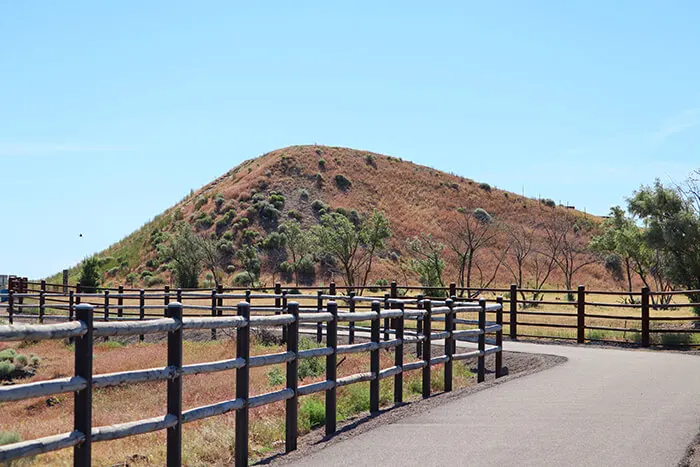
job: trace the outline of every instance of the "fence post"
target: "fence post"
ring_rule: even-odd
[[[109,319],[109,311],[110,303],[109,294],[109,290],[105,290],[104,293],[104,301],[103,308],[104,316],[104,320],[106,323]],[[104,338],[104,342],[106,342],[109,340],[109,336],[105,336]]]
[[[211,291],[211,316],[215,318],[217,315],[217,308],[216,291],[215,289]],[[212,327],[211,332],[211,339],[213,340],[217,340],[217,329]]]
[[[118,308],[117,312],[117,316],[120,318],[123,317],[123,300],[124,288],[121,284],[118,288],[118,293],[119,295],[117,301]]]
[[[456,283],[453,282],[449,284],[449,291],[448,296],[451,297],[456,297]]]
[[[75,310],[77,319],[85,324],[87,333],[76,338],[74,354],[75,376],[82,378],[86,381],[86,389],[74,392],[74,430],[84,434],[86,440],[74,447],[74,466],[79,467],[87,467],[91,465],[91,443],[92,421],[92,386],[93,364],[93,306],[89,304],[77,305]]]
[[[355,338],[355,322],[350,320],[349,324],[349,328],[348,343],[350,344],[354,344]],[[355,295],[355,291],[349,291],[348,296],[349,294],[349,312],[354,314],[355,310],[355,301],[354,299]]]
[[[145,293],[144,289],[140,289],[139,292],[139,320],[144,320],[145,316]],[[142,341],[144,340],[144,336],[145,335],[141,334],[139,336],[139,340]]]
[[[337,404],[336,393],[337,391],[335,385],[337,378],[337,303],[334,301],[329,301],[327,305],[328,312],[332,313],[333,319],[327,323],[326,334],[327,347],[333,348],[332,353],[326,356],[326,381],[330,381],[334,383],[333,387],[325,391],[325,416],[326,420],[325,431],[327,437],[336,432]]]
[[[167,306],[169,305],[170,301],[169,292],[170,294],[170,289],[169,285],[165,285],[164,288],[164,305],[166,309],[165,310],[165,316],[169,316],[167,314]]]
[[[376,344],[376,348],[370,352],[370,371],[375,377],[370,382],[370,412],[374,413],[379,411],[380,384],[379,376],[380,368],[380,351],[378,347],[380,339],[380,326],[379,315],[381,308],[380,302],[376,300],[371,303],[372,311],[376,313],[376,315],[371,321],[371,342]]]
[[[453,375],[453,363],[452,359],[455,349],[454,345],[455,341],[453,336],[454,326],[454,310],[453,312],[454,303],[454,299],[447,299],[445,303],[449,309],[445,315],[445,330],[448,334],[445,340],[444,347],[447,360],[444,365],[444,391],[448,392],[452,391]]]
[[[416,316],[416,336],[418,337],[422,333],[423,327],[423,318],[420,316]],[[422,342],[417,340],[416,345],[416,354],[417,358],[421,358],[422,354]],[[419,311],[423,309],[423,305],[422,301],[424,296],[419,294],[417,297],[417,302],[416,307]]]
[[[402,302],[399,307],[401,311],[401,316],[394,319],[395,329],[396,332],[395,337],[399,342],[395,349],[395,364],[401,371],[394,376],[394,403],[399,404],[403,403],[403,375],[404,353],[404,347],[403,342],[404,336],[405,314],[405,306]]]
[[[509,329],[510,339],[515,340],[517,339],[517,284],[511,284],[510,289],[510,295],[509,299],[510,301],[510,324]]]
[[[236,370],[236,398],[243,401],[244,406],[236,411],[235,422],[235,463],[236,467],[243,467],[248,465],[248,459],[249,411],[248,405],[249,387],[249,372],[250,326],[249,322],[250,314],[250,305],[246,302],[240,302],[237,307],[237,315],[245,318],[245,325],[238,328],[236,341],[237,351],[237,359],[244,359],[244,365]]]
[[[41,282],[40,290],[39,303],[39,322],[42,323],[44,322],[45,306],[45,301],[46,283],[43,279]]]
[[[252,299],[251,296],[251,290],[249,289],[248,288],[245,292],[245,301],[249,304],[251,304]]]
[[[8,314],[9,322],[10,324],[14,324],[13,316],[14,314],[14,290],[10,289],[8,293],[9,293],[8,298]]]
[[[578,286],[577,303],[577,343],[582,344],[585,342],[585,288],[582,284]]]
[[[502,375],[502,353],[503,331],[503,296],[497,296],[496,300],[499,307],[496,312],[496,321],[500,328],[496,333],[496,346],[500,348],[495,355],[495,367],[496,365],[495,374],[496,378],[500,378]]]
[[[292,302],[288,304],[288,313],[294,317],[294,321],[287,326],[287,351],[295,353],[295,358],[286,363],[286,388],[292,390],[294,394],[292,398],[286,400],[285,415],[285,448],[287,453],[297,449],[298,426],[298,368],[299,310],[299,306],[298,302]]]
[[[80,283],[78,283],[76,284],[75,295],[75,304],[77,305],[81,304],[81,298],[80,294],[82,293],[82,288]]]
[[[64,269],[62,273],[62,278],[63,292],[64,294],[68,292],[68,270],[66,269]]]
[[[383,324],[384,330],[384,341],[388,341],[389,339],[389,335],[390,319],[388,318],[384,318]],[[389,300],[390,295],[385,293],[384,298],[384,309],[390,309]]]
[[[217,316],[221,317],[222,315],[223,317],[223,310],[222,308],[224,304],[223,298],[220,295],[224,294],[223,285],[218,283],[217,288]]]
[[[175,376],[167,381],[167,414],[177,417],[177,424],[167,429],[167,465],[170,467],[179,467],[182,463],[182,372],[183,350],[182,319],[183,308],[181,303],[176,302],[167,304],[167,316],[179,323],[179,327],[172,331],[168,332],[167,353],[167,363],[169,368],[173,370]]]
[[[184,309],[184,305],[182,301],[182,289],[180,288],[178,288],[176,292],[176,301],[182,304],[183,304],[183,311]]]
[[[75,316],[74,309],[74,292],[70,290],[69,295],[69,302],[68,307],[69,317],[69,321],[73,321]],[[70,340],[71,342],[75,339],[71,338]]]
[[[398,297],[398,288],[397,283],[396,281],[392,281],[390,290],[390,294],[392,299],[397,299]],[[396,319],[390,319],[388,320],[390,329],[395,329],[396,327]],[[389,307],[391,309],[395,309],[399,307],[394,303],[392,303]]]
[[[430,300],[424,302],[424,308],[426,312],[424,316],[423,331],[424,335],[423,346],[423,360],[425,363],[422,373],[422,397],[426,398],[430,397],[431,391],[431,344],[432,322],[432,304]]]
[[[641,326],[642,334],[641,339],[641,343],[642,347],[647,348],[650,346],[650,290],[647,286],[642,288],[641,305],[641,319],[642,317]]]
[[[316,308],[319,313],[323,311],[323,290],[318,290],[317,293],[317,304]],[[322,341],[322,323],[318,323],[317,326],[317,333],[316,337],[317,343],[321,343]]]
[[[282,306],[281,300],[281,296],[282,292],[281,283],[275,283],[274,292],[275,297],[274,302],[274,306],[277,310],[275,311],[275,315],[278,315],[282,312],[278,311]],[[287,342],[288,327],[284,326],[282,328],[281,344],[286,344]]]
[[[486,300],[482,298],[479,301],[480,310],[478,316],[478,325],[481,332],[478,338],[478,348],[479,352],[477,370],[477,381],[482,383],[485,379],[485,345],[486,313]]]

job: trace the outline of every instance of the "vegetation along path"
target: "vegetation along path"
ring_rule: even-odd
[[[328,446],[300,461],[306,466],[347,465],[516,465],[524,466],[563,465],[671,466],[678,464],[700,427],[700,357],[696,355],[653,351],[607,349],[578,346],[536,344],[508,342],[505,350],[552,354],[566,357],[568,361],[545,371],[523,377],[442,405],[426,413],[407,417]]]

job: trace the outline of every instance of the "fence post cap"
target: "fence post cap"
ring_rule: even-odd
[[[175,301],[167,304],[167,307],[170,308],[182,307],[183,306],[182,303],[178,302],[179,301]]]
[[[94,310],[94,306],[92,304],[86,303],[82,303],[75,306],[76,310],[81,310],[79,311],[85,310],[92,311]]]

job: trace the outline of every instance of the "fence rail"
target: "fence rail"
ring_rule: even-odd
[[[105,292],[100,322],[96,305],[76,302],[103,297],[95,294],[73,293],[73,321],[53,324],[20,324],[0,325],[0,341],[60,339],[75,339],[74,377],[0,387],[0,402],[19,400],[68,393],[74,393],[74,423],[73,432],[0,446],[0,463],[20,458],[72,447],[75,466],[91,465],[91,447],[94,443],[163,430],[167,432],[167,465],[181,466],[183,424],[235,411],[235,462],[237,466],[247,465],[249,433],[248,410],[253,407],[285,401],[285,448],[287,452],[297,449],[298,396],[325,392],[325,431],[328,436],[336,431],[336,388],[361,382],[370,382],[370,412],[378,412],[380,380],[394,378],[394,404],[403,402],[403,375],[409,371],[422,370],[423,398],[431,397],[431,366],[444,364],[444,391],[452,391],[452,362],[470,358],[477,358],[477,382],[485,381],[485,356],[495,353],[495,376],[502,375],[502,356],[503,311],[502,300],[490,306],[483,299],[478,302],[458,301],[454,298],[440,300],[384,298],[372,300],[366,311],[357,311],[356,306],[340,311],[336,299],[355,304],[348,296],[325,295],[325,304],[318,299],[322,294],[311,295],[295,294],[298,298],[318,300],[318,307],[302,312],[298,301],[290,301],[287,293],[265,295],[268,300],[279,300],[279,307],[271,306],[260,307],[266,314],[252,314],[256,307],[251,306],[252,292],[243,294],[247,301],[225,307],[222,293],[201,294],[212,302],[212,317],[184,317],[184,310],[189,307],[179,302],[164,303],[165,317],[136,321],[109,321],[109,293]],[[125,384],[133,384],[151,381],[167,381],[167,406],[163,416],[108,426],[92,427],[93,389]],[[92,367],[95,338],[117,336],[141,336],[154,333],[167,333],[167,363],[166,367],[94,375]],[[214,332],[222,328],[236,329],[236,357],[229,360],[183,365],[183,330],[210,329]],[[232,370],[236,370],[235,399],[182,410],[182,378],[186,375]],[[249,395],[251,367],[286,364],[286,388],[257,396]],[[285,352],[256,356],[250,356],[250,337],[251,327],[283,326],[286,345]],[[337,355],[361,352],[370,353],[370,371],[339,378],[336,373]],[[298,365],[301,358],[326,357],[326,376],[324,381],[298,386]],[[352,324],[370,321],[369,342],[338,344],[338,323]],[[300,328],[305,325],[319,326],[326,340],[325,347],[299,351]],[[379,353],[381,349],[393,349],[395,354],[394,366],[380,369]],[[419,361],[404,363],[404,344],[416,344]],[[380,340],[380,324],[382,320],[392,320],[385,333],[393,333],[393,339]],[[436,340],[444,340],[444,355],[432,356],[431,347]],[[455,352],[458,339],[474,343],[476,347],[460,353]],[[421,322],[420,330],[406,332],[406,320]],[[476,321],[456,318],[469,312],[477,315]],[[487,322],[487,313],[496,313],[496,322]],[[457,323],[471,325],[471,329],[457,330]],[[443,324],[443,330],[433,331],[433,322]],[[235,316],[223,316],[223,311],[235,310]],[[141,310],[145,293],[140,290]],[[486,339],[487,334],[495,335],[495,339]],[[28,293],[23,298],[37,298]],[[14,303],[10,297],[10,312]]]

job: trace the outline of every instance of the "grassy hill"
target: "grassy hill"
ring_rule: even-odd
[[[98,254],[106,285],[115,285],[129,281],[135,286],[154,285],[171,281],[168,265],[160,263],[155,249],[167,236],[176,221],[188,221],[200,234],[231,243],[235,249],[243,242],[256,243],[274,230],[276,225],[291,218],[298,219],[306,229],[319,222],[319,211],[342,210],[364,214],[376,209],[383,211],[390,220],[393,235],[373,270],[372,280],[381,279],[417,282],[417,277],[407,273],[402,261],[406,254],[406,240],[421,234],[429,234],[447,245],[456,228],[459,208],[484,208],[496,221],[513,226],[534,225],[536,240],[545,236],[541,225],[557,213],[588,219],[594,227],[600,223],[600,219],[574,210],[528,198],[456,175],[446,173],[397,158],[354,149],[318,146],[291,146],[244,162],[173,206],[132,234]],[[597,288],[615,287],[601,264],[587,266],[577,274],[575,281]],[[494,268],[496,253],[506,248],[507,235],[501,233],[494,248],[480,253],[479,264],[484,272]],[[455,255],[445,248],[446,281],[456,279]],[[495,284],[503,285],[513,282],[507,268],[500,268]],[[234,262],[225,272],[225,284],[229,284],[237,266]],[[562,284],[562,275],[554,272],[548,284],[552,287]],[[317,280],[326,284],[332,279],[328,274],[318,273]],[[69,270],[71,283],[77,280],[78,266]],[[270,272],[263,269],[262,280],[270,284]],[[58,282],[58,275],[48,279]]]

